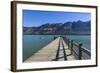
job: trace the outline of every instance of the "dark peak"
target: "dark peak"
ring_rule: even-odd
[[[83,22],[80,20],[76,21],[79,22]]]
[[[67,22],[63,23],[63,25],[69,25],[73,23],[71,22]]]
[[[48,25],[50,25],[50,23],[44,23],[46,24],[42,24],[41,26]]]
[[[90,21],[92,20],[84,21],[79,20],[75,22],[80,23],[92,22]]]

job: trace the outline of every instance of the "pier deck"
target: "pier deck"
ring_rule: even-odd
[[[68,49],[68,45],[67,45],[62,37],[59,37],[57,38],[53,41],[47,45],[37,52],[30,57],[26,60],[23,62],[28,62],[41,61],[58,61],[71,60],[75,60],[75,57],[69,53],[71,53],[71,51],[69,47]]]

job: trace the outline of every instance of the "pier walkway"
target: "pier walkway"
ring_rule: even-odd
[[[72,49],[68,48],[68,44],[66,43],[62,37],[59,37],[57,38],[53,41],[47,45],[37,52],[30,57],[26,60],[23,62],[27,62],[40,61],[58,61],[71,60],[75,60],[75,57],[71,54],[71,50]]]
[[[80,43],[78,43],[72,40],[69,40],[68,38],[61,36],[59,37],[58,37],[50,43],[34,54],[26,60],[23,62],[30,62],[37,61],[35,62],[40,61],[66,61],[75,60],[90,59],[91,57],[91,50],[86,49],[88,48],[83,47],[83,45],[80,41]]]

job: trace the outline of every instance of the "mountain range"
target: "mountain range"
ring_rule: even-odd
[[[62,23],[49,23],[41,24],[41,25],[36,27],[32,26],[33,27],[27,27],[23,26],[23,34],[28,35],[65,35],[70,34],[75,35],[73,34],[77,35],[75,34],[82,35],[89,35],[91,30],[91,21],[83,21],[79,20],[79,21],[68,22]]]

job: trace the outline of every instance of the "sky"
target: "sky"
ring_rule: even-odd
[[[89,13],[84,13],[80,12],[82,13],[76,12],[62,12],[58,11],[60,12],[56,11],[43,11],[29,10],[23,10],[23,18],[22,16],[23,20],[23,26],[30,27],[35,26],[39,26],[46,23],[64,23],[70,21],[71,21],[71,22],[80,20],[83,21],[87,21],[91,20],[91,14]]]

